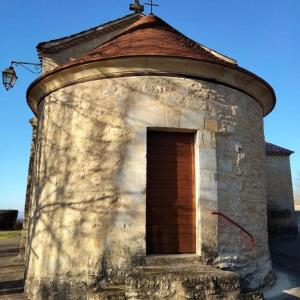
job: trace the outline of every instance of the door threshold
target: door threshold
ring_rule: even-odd
[[[196,254],[162,254],[164,255],[158,254],[152,254],[146,256],[146,264],[149,265],[163,265],[184,264],[197,264],[202,263],[202,258],[200,255]]]
[[[169,257],[175,257],[173,258],[180,257],[195,257],[195,256],[199,257],[201,256],[195,253],[190,253],[184,254],[180,253],[182,254],[147,254],[146,257],[155,257],[159,258],[160,257],[164,258]]]

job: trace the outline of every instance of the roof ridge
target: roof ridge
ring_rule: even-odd
[[[117,35],[104,43],[96,47],[90,51],[82,57],[94,56],[98,53],[101,54],[101,49],[119,39],[123,37],[128,36],[132,33],[145,29],[157,30],[161,30],[169,33],[170,35],[173,34],[173,38],[177,39],[180,46],[184,48],[184,42],[194,53],[198,52],[199,56],[201,51],[206,58],[210,60],[220,61],[226,64],[236,64],[236,61],[224,57],[220,54],[216,55],[206,47],[204,47],[200,44],[185,35],[176,29],[165,21],[159,17],[155,15],[147,15],[136,21],[132,25],[125,29]],[[82,59],[80,58],[74,61],[79,61]]]
[[[154,17],[165,24],[167,26],[171,29],[180,34],[183,35],[178,31],[166,22],[157,16],[155,15],[149,15],[145,16],[135,22],[127,28],[125,29],[117,35],[112,38],[111,39],[96,47],[87,53],[87,54],[91,54],[96,50],[101,47],[117,39],[121,36],[128,34],[137,30],[138,29],[148,28],[147,27],[145,23],[141,23],[141,24],[137,26],[136,23],[137,23],[144,19],[148,17]],[[166,29],[160,28],[161,30],[165,30]],[[159,29],[157,26],[156,29]]]

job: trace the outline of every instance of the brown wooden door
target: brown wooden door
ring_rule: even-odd
[[[147,176],[146,233],[147,253],[152,254],[168,254],[195,253],[195,214],[194,191],[194,133],[188,133],[149,131],[147,137]]]

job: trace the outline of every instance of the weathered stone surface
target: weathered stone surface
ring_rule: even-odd
[[[125,300],[127,299],[125,295],[125,285],[119,285],[115,286],[111,286],[104,289],[100,290],[95,289],[94,291],[90,292],[88,292],[87,296],[87,300]]]
[[[176,254],[174,255],[148,255],[146,258],[146,265],[155,266],[164,266],[168,265],[185,264],[198,264],[202,263],[202,259],[201,256],[192,254],[193,255],[185,254]]]
[[[267,155],[265,167],[266,169],[266,184],[267,194],[268,216],[268,229],[270,234],[277,235],[287,234],[289,235],[298,234],[298,229],[295,212],[291,177],[290,162],[289,156],[271,156]]]
[[[197,253],[207,262],[214,262],[218,266],[237,271],[245,284],[254,288],[263,285],[271,270],[267,240],[266,205],[263,163],[264,159],[263,115],[262,108],[253,99],[239,91],[219,85],[198,80],[170,77],[148,76],[134,76],[86,82],[63,88],[49,95],[40,103],[37,145],[34,166],[32,198],[29,233],[26,290],[35,295],[41,291],[65,286],[66,278],[70,281],[70,293],[73,288],[124,284],[127,275],[134,267],[145,263],[146,255],[145,225],[146,221],[146,145],[147,129],[182,130],[195,130],[196,181],[195,186],[196,199]],[[255,249],[249,249],[247,243],[239,243],[239,233],[235,225],[223,226],[219,218],[210,213],[216,210],[227,214],[252,234],[255,241]],[[187,120],[188,112],[192,112],[191,118]]]
[[[209,131],[217,132],[218,130],[218,121],[213,119],[214,120],[205,120],[205,129]]]
[[[254,292],[252,293],[242,294],[239,299],[242,300],[263,300],[265,299],[262,292]]]
[[[37,118],[33,118],[29,121],[32,127],[32,138],[31,143],[29,160],[28,173],[27,181],[26,194],[25,200],[24,215],[23,225],[20,246],[20,258],[26,258],[25,256],[27,240],[28,236],[29,223],[30,205],[33,185],[32,178],[34,170],[34,160],[36,149],[36,140],[37,122]]]
[[[126,280],[126,298],[134,300],[139,299],[185,299],[206,299],[210,300],[221,299],[238,299],[240,291],[239,275],[229,272],[225,272],[208,267],[202,266],[195,264],[179,264],[167,266],[157,266],[137,267],[131,272]]]

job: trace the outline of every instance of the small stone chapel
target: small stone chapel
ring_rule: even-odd
[[[137,10],[132,14],[67,37],[41,43],[37,47],[43,70],[42,75],[29,86],[27,93],[28,104],[37,118],[32,122],[34,130],[26,202],[26,226],[29,235],[24,238],[25,252],[25,289],[29,299],[238,299],[241,291],[252,291],[271,284],[274,280],[268,244],[267,203],[266,188],[274,183],[265,176],[266,146],[262,119],[273,110],[276,101],[273,89],[266,81],[238,65],[236,61],[188,38],[156,15],[145,15]],[[296,228],[288,158],[292,152],[268,143],[269,169],[276,166],[276,157],[283,157],[285,175],[278,173],[286,182],[288,191],[276,200],[288,202],[289,216],[288,230]],[[99,298],[91,298],[96,291]],[[272,179],[273,170],[268,173]]]

